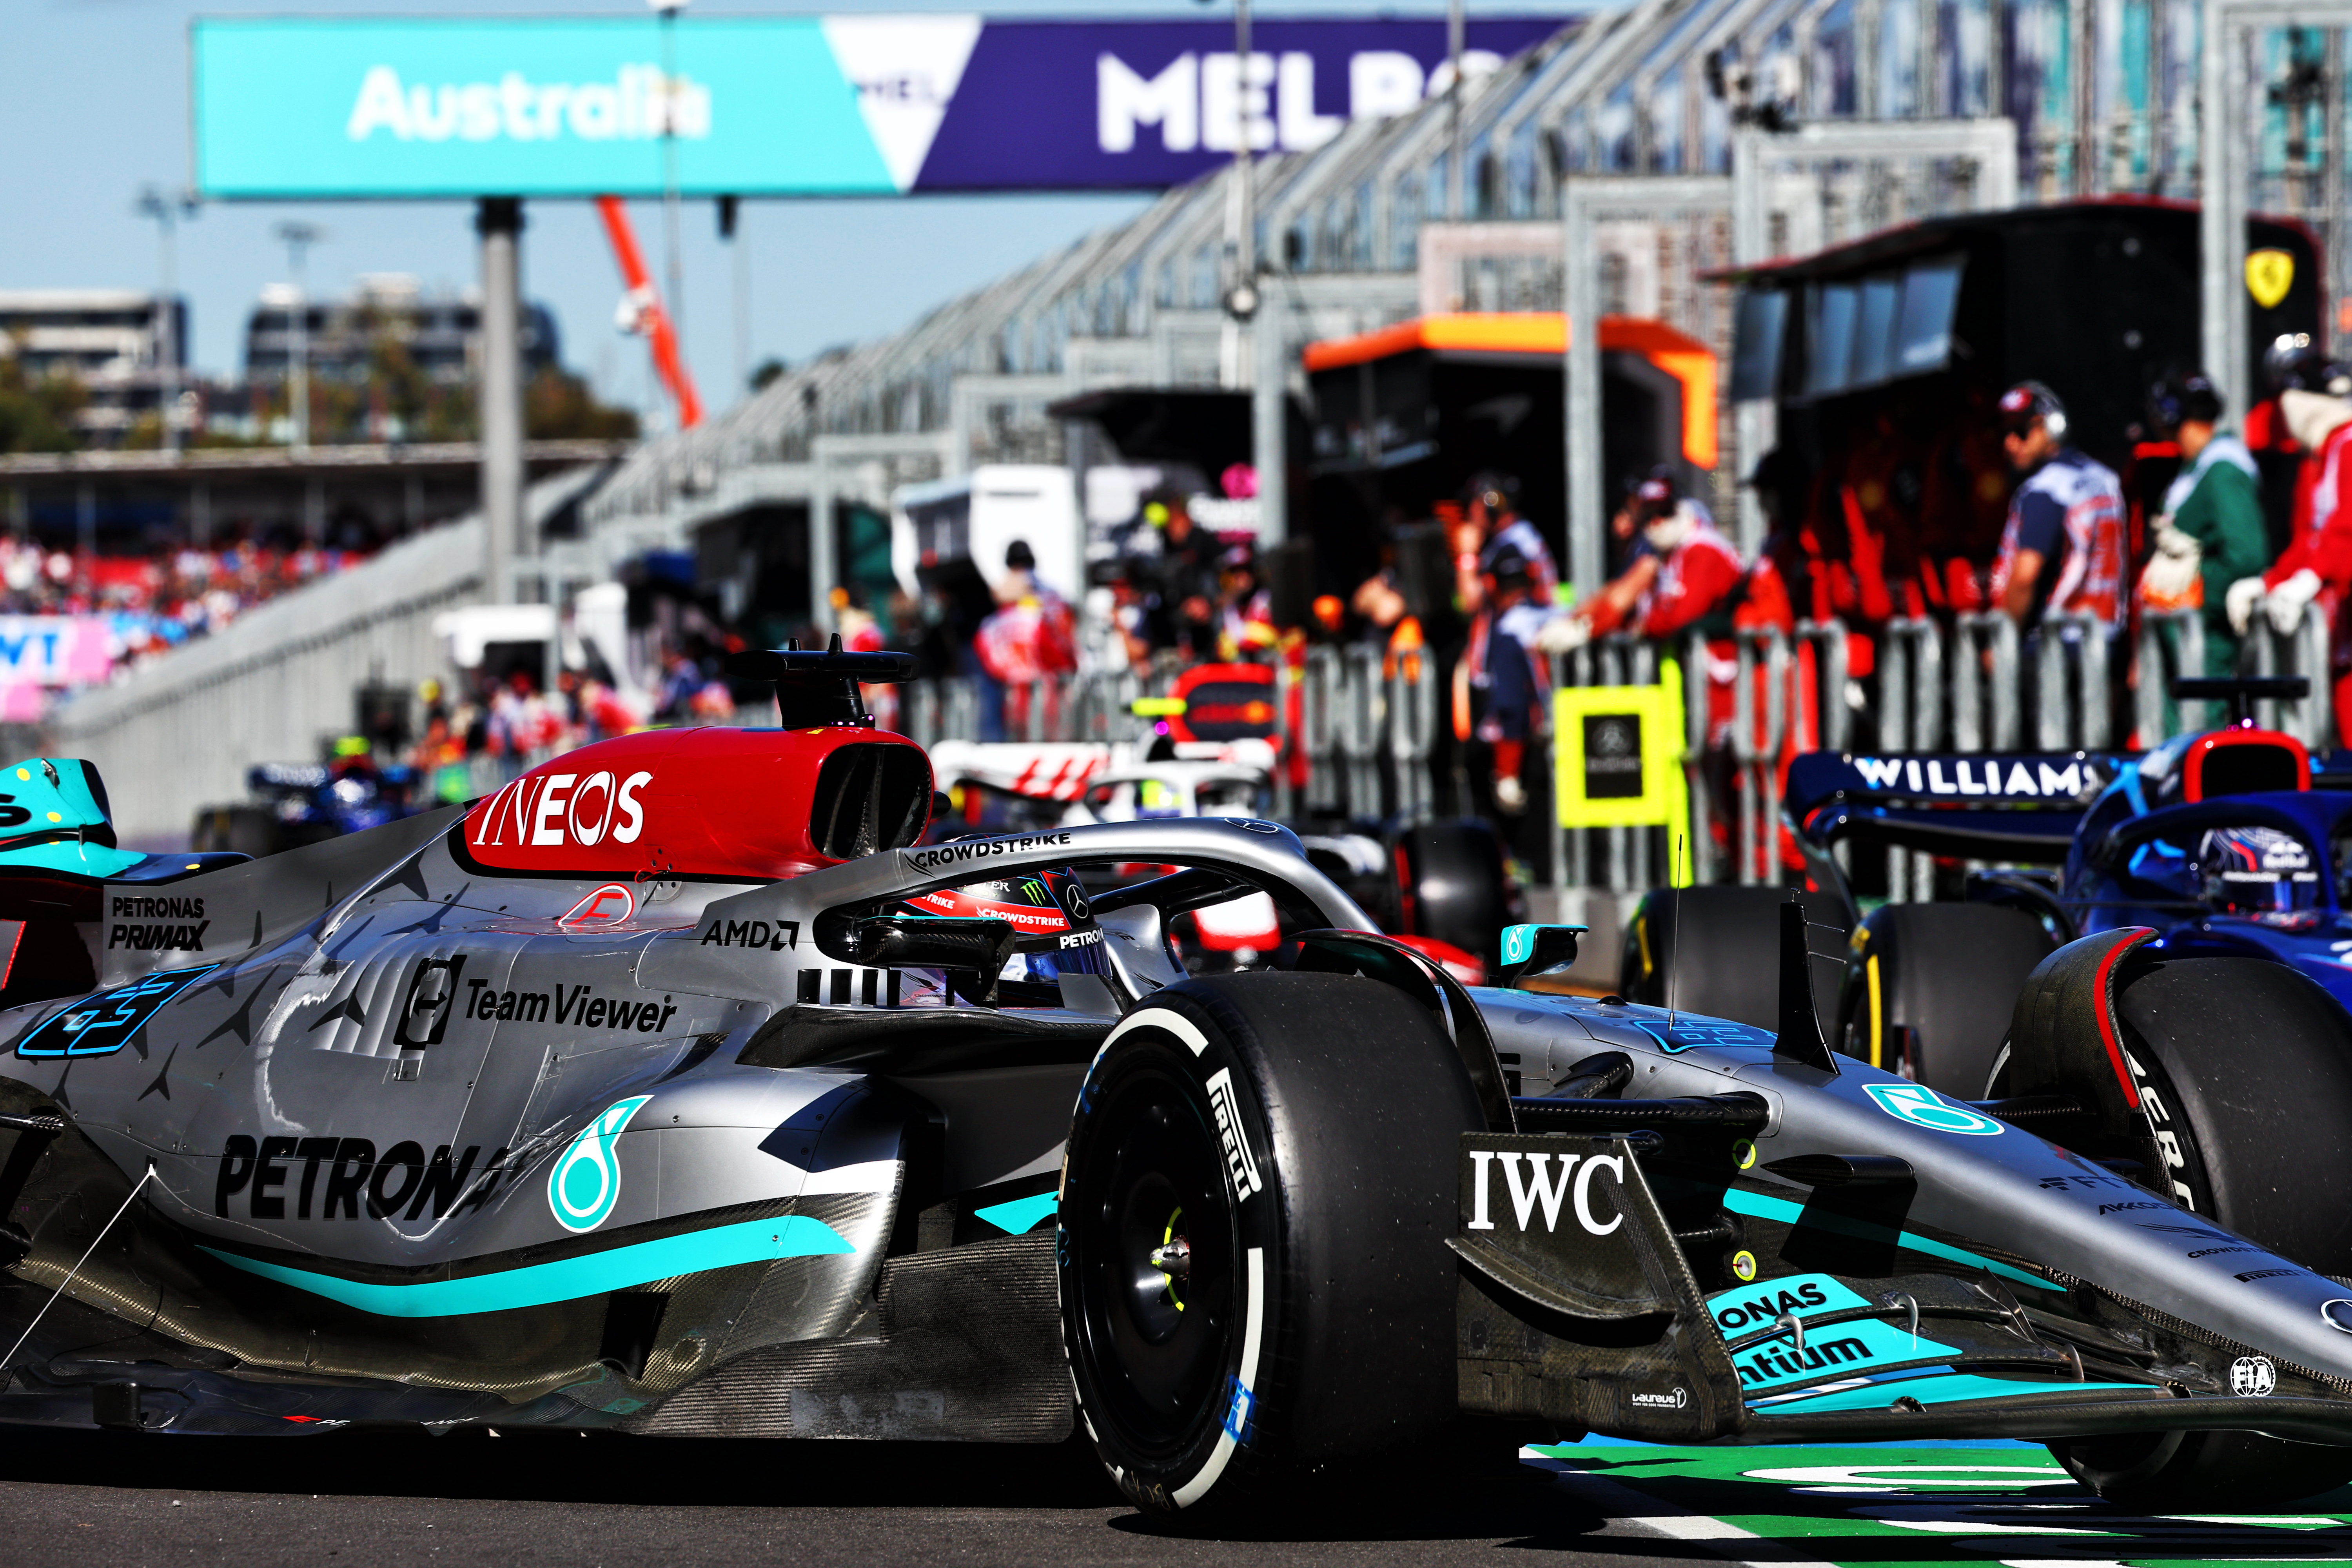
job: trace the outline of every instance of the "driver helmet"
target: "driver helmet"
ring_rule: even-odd
[[[2200,860],[2206,899],[2217,911],[2240,914],[2285,913],[2311,909],[2318,899],[2319,879],[2310,849],[2293,834],[2271,827],[2250,826],[2215,829],[2206,834],[2200,847]]]
[[[904,913],[921,916],[1004,919],[1013,926],[1016,936],[1014,955],[999,978],[1052,983],[1063,973],[1106,974],[1108,971],[1100,927],[1095,922],[1085,888],[1074,869],[1058,868],[930,891],[905,900],[899,907]]]

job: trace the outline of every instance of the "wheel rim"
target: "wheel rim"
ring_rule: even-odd
[[[1084,1380],[1123,1441],[1146,1453],[1168,1454],[1184,1446],[1221,1405],[1230,1363],[1234,1242],[1217,1135],[1197,1102],[1197,1089],[1172,1075],[1151,1069],[1134,1073],[1113,1087],[1090,1115],[1097,1130],[1072,1164],[1068,1241],[1076,1287],[1076,1344]]]

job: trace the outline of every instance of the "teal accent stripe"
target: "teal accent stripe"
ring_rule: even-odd
[[[573,1300],[662,1279],[747,1263],[856,1251],[850,1243],[822,1221],[798,1215],[731,1224],[546,1263],[467,1278],[394,1285],[362,1282],[319,1272],[272,1264],[209,1247],[202,1249],[239,1268],[376,1315],[418,1319],[509,1310]]]
[[[1057,1206],[1057,1194],[1050,1192],[974,1210],[974,1215],[1014,1236],[1025,1234],[1042,1219],[1055,1212]]]
[[[1899,1233],[1898,1242],[1903,1247],[1974,1267],[1983,1268],[2015,1281],[2054,1291],[2062,1289],[2034,1275],[1969,1251],[1906,1231]],[[1724,1206],[1738,1213],[1795,1225],[1802,1213],[1802,1205],[1733,1188],[1724,1193]],[[1863,1234],[1861,1226],[1854,1226],[1854,1234]]]

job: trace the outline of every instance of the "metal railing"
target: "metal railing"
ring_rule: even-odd
[[[1878,646],[1880,688],[1879,736],[1882,748],[1891,751],[1933,751],[1944,744],[1946,723],[1943,631],[1937,622],[1923,617],[1902,617],[1888,624]],[[1914,901],[1916,888],[1922,896],[1933,896],[1933,858],[1924,852],[1891,847],[1886,851],[1888,898],[1893,902]]]
[[[2176,700],[2169,697],[2170,681],[2181,676],[2201,677],[2207,672],[2202,610],[2190,608],[2162,611],[2143,609],[2137,660],[2137,681],[2134,693],[2135,729],[2141,745],[2153,745],[2176,735],[2205,728],[2207,703],[2200,700]]]
[[[1963,614],[1955,617],[1955,647],[1951,665],[1951,743],[1960,752],[2016,750],[2021,728],[2020,641],[2017,624],[2002,612],[1990,611]]]
[[[2205,639],[2200,611],[2145,613],[2129,666],[2120,665],[2113,629],[2087,615],[2052,615],[2030,639],[2000,612],[1891,620],[1877,636],[1875,680],[1858,687],[1849,674],[1847,628],[1836,619],[1801,622],[1792,637],[1775,627],[1743,628],[1712,645],[1694,631],[1675,650],[1619,632],[1549,660],[1555,687],[1655,685],[1662,657],[1679,658],[1684,670],[1688,868],[1696,880],[1766,884],[1780,879],[1781,769],[1791,752],[1808,749],[1982,752],[2144,747],[2214,721],[2210,704],[2169,699],[2173,678],[2204,672]],[[1287,746],[1276,809],[1310,818],[1412,822],[1466,805],[1459,750],[1445,737],[1447,670],[1433,652],[1321,644],[1276,676],[1278,722],[1296,722],[1296,794]],[[898,696],[900,728],[919,742],[980,737],[992,699],[1005,736],[1038,742],[1133,742],[1150,738],[1150,721],[1134,714],[1135,700],[1166,686],[1167,676],[1116,671],[1053,678],[1007,691],[962,678],[910,682]],[[1629,891],[1664,880],[1679,827],[1561,829],[1554,800],[1541,797],[1554,886]],[[2263,704],[2259,717],[2318,751],[2335,741],[2326,620],[2310,610],[2290,635],[2258,618],[2240,663],[2252,673],[2313,675],[2308,698]],[[1887,851],[1887,896],[1895,902],[1933,897],[1933,857],[1922,851]],[[2126,668],[2136,685],[2127,711],[2116,708]],[[1529,742],[1551,757],[1548,719]],[[1852,697],[1875,683],[1870,708]]]

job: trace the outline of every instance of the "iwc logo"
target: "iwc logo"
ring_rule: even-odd
[[[2274,1365],[2266,1356],[2240,1356],[2232,1363],[2230,1379],[2231,1393],[2241,1397],[2265,1397],[2273,1393],[2277,1384]]]
[[[614,1142],[635,1112],[653,1097],[640,1096],[618,1101],[595,1117],[559,1158],[551,1175],[548,1191],[551,1208],[559,1224],[574,1233],[593,1230],[609,1215],[619,1195],[622,1175]]]

